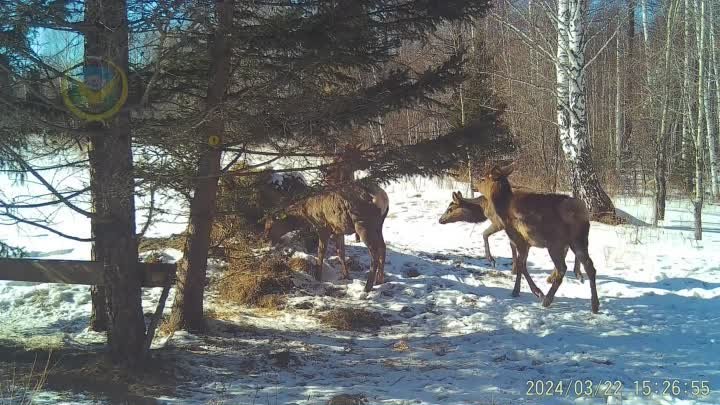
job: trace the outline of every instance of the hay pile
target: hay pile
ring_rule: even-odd
[[[217,282],[217,288],[221,299],[234,304],[271,309],[279,309],[285,305],[285,296],[293,290],[295,286],[293,280],[294,273],[286,261],[276,256],[267,256],[267,257],[238,260],[232,260],[227,274],[220,278]]]
[[[376,330],[383,326],[389,325],[389,323],[381,314],[363,309],[351,308],[337,308],[329,311],[321,316],[320,319],[323,323],[337,330],[352,331]]]

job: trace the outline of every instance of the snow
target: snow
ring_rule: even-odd
[[[499,265],[493,270],[483,258],[482,231],[488,224],[438,224],[438,219],[451,199],[451,191],[468,189],[463,183],[414,178],[387,185],[391,208],[383,231],[388,244],[387,283],[366,294],[363,289],[367,271],[353,273],[353,281],[340,281],[338,260],[331,256],[326,262],[323,283],[304,283],[305,293],[289,298],[287,309],[272,313],[209,302],[210,307],[224,316],[222,322],[212,322],[209,336],[197,336],[182,332],[156,340],[154,347],[178,347],[176,365],[187,377],[174,398],[161,398],[160,403],[204,404],[224,399],[227,403],[320,404],[337,394],[361,394],[376,404],[512,404],[555,405],[573,404],[676,405],[720,404],[720,330],[717,326],[720,289],[720,206],[706,205],[704,241],[694,241],[691,202],[673,199],[668,206],[668,219],[656,229],[642,224],[651,223],[651,200],[638,198],[615,198],[616,205],[633,220],[633,224],[613,227],[593,222],[590,237],[590,254],[598,270],[598,290],[601,301],[600,314],[591,315],[589,283],[581,284],[570,271],[550,308],[543,308],[523,282],[521,297],[511,298],[510,247],[504,232],[492,236],[489,243]],[[87,287],[0,281],[0,341],[12,340],[30,347],[99,343],[105,336],[84,330],[91,310]],[[88,244],[62,240],[35,230],[4,226],[4,238],[38,252],[36,256],[88,259]],[[334,307],[364,308],[384,314],[392,323],[377,331],[349,332],[331,330],[316,317]],[[636,396],[634,381],[650,380],[653,390],[663,390],[663,380],[680,380],[682,391],[691,390],[691,381],[708,381],[711,395],[700,398],[688,394]],[[573,393],[588,380],[597,385],[617,381],[623,382],[622,400],[603,396],[579,397]],[[532,248],[528,262],[532,276],[543,290],[553,266],[546,251]],[[82,236],[88,224],[63,211],[56,218],[62,227]],[[563,381],[562,394],[527,396],[528,389],[547,385]],[[348,253],[368,269],[366,248],[348,237]],[[153,309],[160,291],[145,289],[143,304],[147,312]],[[89,403],[82,394],[65,394],[67,403]],[[289,367],[281,366],[275,359],[281,350],[289,353]],[[178,231],[168,224],[152,232],[167,234]],[[165,252],[177,260],[180,252]],[[569,266],[575,261],[570,253],[567,259]]]

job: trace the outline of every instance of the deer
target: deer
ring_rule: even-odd
[[[355,172],[357,169],[364,168],[365,164],[361,150],[357,146],[350,144],[346,144],[335,156],[330,167],[323,171],[324,182],[330,187],[342,186],[355,181]],[[360,236],[355,233],[355,242],[360,242]]]
[[[487,199],[490,208],[500,220],[506,233],[517,250],[517,273],[513,292],[513,296],[519,296],[522,273],[528,279],[527,260],[529,247],[547,248],[558,274],[552,283],[547,295],[543,295],[531,281],[527,280],[534,294],[543,300],[543,307],[549,307],[566,273],[565,255],[569,247],[574,253],[577,259],[583,266],[588,276],[591,292],[591,313],[599,313],[599,300],[596,287],[596,270],[588,252],[589,244],[590,217],[588,209],[582,200],[567,195],[559,194],[514,191],[508,178],[513,171],[512,165],[502,167],[495,164],[480,180],[477,188]]]
[[[314,274],[317,281],[321,280],[322,270],[328,241],[332,236],[341,262],[343,279],[349,279],[350,275],[345,258],[345,249],[344,236],[356,233],[367,247],[371,260],[371,267],[365,287],[365,292],[370,292],[375,284],[383,284],[386,247],[382,231],[383,224],[389,210],[389,200],[384,190],[376,185],[364,185],[357,183],[351,183],[312,195],[294,203],[266,220],[264,238],[276,244],[284,234],[297,229],[310,226],[317,232],[319,238],[318,251],[318,267]]]
[[[489,240],[490,236],[504,229],[501,219],[492,210],[486,197],[482,196],[470,199],[463,198],[462,193],[459,191],[452,193],[452,200],[444,213],[439,220],[439,224],[445,224],[459,222],[481,223],[489,219],[491,224],[483,233],[484,246],[485,250],[485,259],[495,268],[496,262],[490,251]],[[510,243],[512,255],[512,274],[517,274],[517,269],[515,265],[517,259],[517,253],[514,245]],[[580,269],[580,263],[576,259],[574,267],[574,271],[576,278],[584,282],[584,278]],[[548,284],[552,284],[555,278],[558,274],[556,268],[547,279]]]

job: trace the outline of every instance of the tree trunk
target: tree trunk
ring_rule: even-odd
[[[643,30],[643,34],[644,48],[646,52],[645,56],[647,59],[648,55],[649,40],[648,23],[647,0],[641,0],[641,17]]]
[[[621,57],[621,35],[616,35],[616,75],[615,114],[615,134],[616,138],[615,142],[616,146],[615,163],[615,167],[618,172],[622,169],[622,159],[624,147],[623,126],[623,106],[622,89],[623,85],[622,80]]]
[[[710,173],[710,184],[711,194],[713,198],[717,198],[720,194],[718,182],[718,170],[717,143],[717,130],[715,112],[713,108],[714,100],[714,94],[711,80],[709,80],[710,73],[708,70],[708,80],[706,80],[707,86],[704,95],[704,105],[706,121],[708,158]]]
[[[558,22],[557,31],[558,35],[557,42],[556,80],[557,116],[558,138],[560,139],[564,149],[565,143],[569,138],[570,114],[568,109],[569,103],[568,91],[569,87],[568,78],[568,21],[569,17],[568,0],[558,0]],[[572,182],[574,196],[580,192],[574,187],[576,183]]]
[[[90,181],[93,211],[96,216],[91,219],[91,234],[94,240],[91,252],[91,258],[93,261],[104,262],[105,258],[104,249],[102,245],[103,235],[98,223],[97,218],[107,216],[103,211],[103,206],[100,202],[100,191],[98,181],[98,174],[95,170],[99,165],[96,154],[94,150],[102,149],[98,143],[102,141],[102,135],[91,138],[91,150],[89,151]],[[91,296],[92,308],[89,328],[94,331],[107,331],[108,327],[107,299],[105,287],[99,286],[92,286],[90,290]],[[96,123],[92,123],[88,126],[97,132],[101,126]],[[91,54],[87,48],[85,54]]]
[[[715,19],[714,8],[711,6],[710,15],[711,26],[710,33],[710,47],[712,54],[712,61],[714,77],[715,93],[715,105],[716,131],[716,137],[720,128],[720,57],[717,54],[717,45],[715,35],[716,22]]]
[[[97,239],[95,250],[96,257],[101,258],[105,266],[107,311],[109,320],[108,339],[111,357],[117,362],[132,366],[140,363],[144,354],[143,347],[145,327],[141,303],[141,277],[137,266],[138,254],[135,230],[135,212],[133,162],[129,110],[121,110],[116,116],[105,120],[105,127],[102,132],[91,137],[91,172],[94,177],[92,183],[96,192],[93,203],[97,210],[92,226],[94,235]],[[125,0],[110,2],[90,0],[86,2],[86,22],[97,27],[112,27],[112,29],[101,30],[95,35],[88,35],[86,56],[100,56],[112,62],[126,74],[128,70],[128,43],[127,6]],[[103,293],[97,290],[94,299],[99,299]],[[101,52],[95,55],[89,54],[96,51]],[[100,318],[100,311],[95,316]]]
[[[570,125],[567,137],[563,142],[563,148],[570,167],[572,189],[586,204],[595,220],[613,220],[615,212],[612,202],[603,189],[596,173],[594,167],[589,139],[586,100],[586,84],[585,79],[586,67],[584,54],[585,46],[585,30],[586,0],[567,0],[569,13],[568,26],[568,43],[569,101]]]
[[[190,214],[187,238],[184,250],[184,258],[180,266],[176,288],[176,295],[172,310],[170,322],[172,328],[199,331],[204,330],[203,306],[210,236],[215,210],[222,155],[220,147],[206,144],[199,161],[196,178],[194,182],[194,192],[190,207]],[[207,94],[205,123],[200,127],[199,138],[205,140],[212,136],[222,136],[226,128],[221,106],[230,75],[230,52],[229,33],[232,28],[234,0],[224,0],[215,3],[218,25],[209,44],[211,59],[210,77]]]
[[[692,190],[693,177],[691,167],[689,150],[691,142],[691,118],[690,120],[692,93],[690,83],[690,20],[691,16],[690,9],[690,0],[684,0],[684,18],[683,23],[684,28],[683,86],[683,104],[681,146],[682,174],[683,182],[686,192],[690,193]]]
[[[704,199],[704,184],[703,180],[704,172],[704,144],[705,136],[703,127],[705,118],[703,105],[704,101],[705,76],[705,20],[704,16],[705,8],[705,0],[696,1],[696,23],[698,28],[697,39],[698,70],[697,119],[697,129],[695,147],[695,199],[694,204],[695,226],[695,240],[702,240],[702,211]]]
[[[657,226],[659,220],[664,220],[665,214],[665,207],[667,180],[666,176],[668,143],[669,137],[667,132],[669,96],[670,90],[670,79],[669,81],[672,43],[672,32],[677,0],[673,0],[670,4],[667,18],[664,63],[664,68],[663,72],[666,78],[662,96],[661,117],[659,132],[656,138],[655,147],[655,209],[653,219],[653,225]]]
[[[717,66],[714,31],[714,7],[711,6],[709,12],[709,22],[708,37],[710,52],[708,59],[708,77],[704,103],[707,127],[708,156],[710,169],[710,177],[712,196],[717,199],[720,195],[720,185],[718,184],[720,172],[719,172],[717,152],[718,126],[718,115],[720,112],[715,108],[720,102],[718,99],[714,99],[716,95],[720,96],[720,88],[718,84]]]
[[[636,64],[635,55],[635,27],[636,23],[635,18],[635,13],[637,0],[628,0],[627,19],[627,34],[628,42],[624,52],[625,68],[632,67],[625,72],[624,101],[624,110],[623,114],[624,122],[624,138],[627,146],[633,135],[633,122],[628,113],[635,100],[635,89],[633,73],[637,73],[632,68]]]

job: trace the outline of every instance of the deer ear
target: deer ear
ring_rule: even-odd
[[[452,195],[453,202],[457,203],[461,202],[459,201],[460,199],[459,192],[453,192]]]

